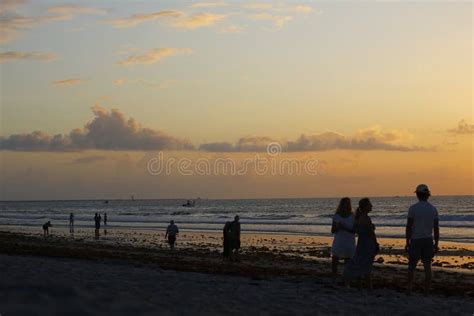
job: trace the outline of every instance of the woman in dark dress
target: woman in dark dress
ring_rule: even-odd
[[[371,219],[368,214],[372,211],[372,204],[368,198],[364,198],[359,201],[359,207],[356,212],[354,229],[358,236],[356,251],[354,256],[345,266],[343,274],[346,286],[349,286],[351,280],[357,279],[360,282],[362,278],[366,278],[369,289],[372,289],[371,274],[374,259],[379,250],[379,245],[378,245],[375,233],[375,227],[372,223]]]

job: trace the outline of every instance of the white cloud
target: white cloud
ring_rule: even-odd
[[[140,55],[133,55],[121,61],[117,62],[117,64],[124,66],[134,65],[139,64],[152,64],[158,62],[163,58],[183,54],[191,54],[192,50],[188,48],[155,48],[151,49]]]
[[[255,20],[264,20],[271,21],[277,29],[278,28],[282,28],[285,24],[293,19],[293,17],[291,16],[274,15],[266,12],[261,12],[263,13],[259,13],[251,15],[251,18]]]
[[[228,6],[229,4],[222,1],[218,1],[220,2],[201,2],[195,3],[191,5],[192,8],[215,7],[221,7]]]
[[[230,26],[225,27],[220,30],[219,33],[230,34],[234,34],[241,33],[245,28],[241,26],[234,25],[230,25]]]
[[[177,82],[176,80],[162,80],[164,81],[158,83],[141,79],[132,79],[123,78],[115,80],[114,79],[114,84],[118,86],[121,86],[129,84],[139,85],[152,88],[159,89],[164,89],[168,88]]]
[[[48,8],[48,12],[58,14],[66,15],[87,14],[106,14],[107,10],[99,8],[85,6],[72,4],[68,4],[70,5],[59,5]]]
[[[34,60],[46,62],[52,61],[56,59],[57,55],[52,53],[38,52],[31,52],[11,51],[7,51],[5,52],[0,52],[0,63],[8,62],[13,61],[30,60]]]
[[[212,26],[224,19],[229,15],[225,14],[202,13],[198,13],[178,20],[171,23],[170,25],[174,27],[190,29],[193,29]]]
[[[67,79],[56,81],[55,81],[52,83],[54,86],[63,87],[79,85],[85,83],[87,80],[79,78],[69,78],[71,79]]]
[[[162,11],[150,13],[139,14],[135,14],[125,18],[111,19],[104,21],[116,27],[132,27],[148,21],[152,21],[161,19],[166,18],[178,18],[184,15],[181,11],[170,10],[166,11]]]

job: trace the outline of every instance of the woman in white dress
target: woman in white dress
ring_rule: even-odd
[[[351,200],[347,197],[341,199],[337,208],[336,213],[333,218],[332,224],[331,233],[335,235],[332,246],[332,273],[335,282],[337,275],[337,271],[339,260],[342,259],[346,262],[353,257],[356,249],[354,227],[354,216],[352,212]]]

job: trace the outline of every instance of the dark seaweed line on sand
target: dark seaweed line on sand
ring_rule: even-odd
[[[274,277],[287,278],[295,282],[311,279],[316,283],[323,283],[331,286],[329,280],[330,274],[329,267],[324,263],[315,261],[259,249],[243,253],[241,263],[235,263],[223,262],[221,254],[218,250],[185,248],[172,253],[168,249],[158,248],[134,247],[126,245],[105,245],[92,242],[81,242],[59,237],[50,238],[46,240],[40,237],[30,236],[16,233],[0,232],[0,253],[11,255],[22,255],[93,260],[115,260],[158,269],[249,277],[253,279],[270,280]],[[448,296],[465,296],[474,297],[473,285],[474,281],[474,276],[451,272],[438,271],[433,282],[433,294]],[[405,288],[404,270],[396,269],[392,267],[375,267],[373,274],[374,288],[388,288],[402,292]],[[416,290],[421,291],[421,284],[417,284]]]

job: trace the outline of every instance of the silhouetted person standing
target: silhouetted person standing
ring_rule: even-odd
[[[229,229],[232,222],[226,222],[223,229],[223,259],[226,260],[230,259],[230,253],[229,236]]]
[[[230,223],[227,230],[227,235],[229,248],[230,256],[231,261],[240,261],[239,254],[239,250],[241,245],[240,236],[241,228],[239,220],[239,216],[235,216],[234,221],[230,222]]]
[[[101,222],[101,217],[97,212],[94,217],[95,224],[95,228],[97,232],[100,228]]]
[[[427,201],[431,195],[428,185],[421,184],[416,187],[415,192],[419,202],[413,205],[409,208],[406,229],[406,244],[405,248],[409,255],[408,280],[408,293],[411,292],[415,269],[419,260],[423,261],[425,276],[425,294],[428,294],[431,284],[432,275],[431,268],[431,261],[434,255],[438,251],[439,235],[439,222],[437,209]],[[433,231],[434,233],[434,241],[433,238]]]
[[[168,242],[171,250],[174,250],[175,245],[176,241],[176,237],[179,232],[178,226],[175,223],[174,225],[174,220],[171,220],[169,225],[168,226],[166,231],[165,238]]]
[[[72,233],[74,229],[74,215],[71,211],[69,219],[69,224],[70,232]]]
[[[356,250],[354,226],[354,215],[352,212],[351,200],[347,197],[341,199],[337,208],[336,213],[333,218],[331,233],[334,234],[334,238],[331,249],[332,257],[332,265],[331,263],[333,278],[333,282],[336,282],[338,265],[340,258],[347,262],[354,256]]]
[[[49,227],[52,227],[52,225],[50,221],[46,222],[42,227],[43,227],[44,237],[49,236]]]
[[[107,226],[107,213],[104,213],[104,217],[103,222],[104,222],[104,226]]]
[[[377,242],[375,231],[375,226],[372,222],[369,214],[372,210],[373,205],[368,198],[364,198],[359,201],[359,206],[356,211],[355,218],[354,230],[358,235],[358,239],[355,254],[345,265],[343,275],[346,286],[349,286],[351,280],[357,279],[360,287],[362,278],[366,278],[368,284],[368,288],[372,289],[371,273],[374,259],[379,250],[379,245]]]

